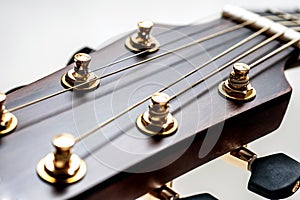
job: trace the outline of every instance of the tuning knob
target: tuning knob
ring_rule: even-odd
[[[150,32],[153,26],[153,22],[149,21],[141,21],[139,22],[138,23],[138,29],[137,33],[134,34],[126,39],[125,44],[126,47],[130,50],[134,52],[138,52],[147,50],[149,52],[153,52],[158,50],[160,45],[158,41],[152,36],[151,37]]]
[[[52,143],[56,150],[52,153],[50,153],[45,157],[40,160],[37,166],[37,172],[40,178],[45,181],[49,183],[56,184],[69,184],[74,183],[80,180],[85,176],[87,169],[85,162],[75,154],[73,152],[72,148],[76,142],[74,138],[71,134],[63,133],[58,135],[53,138]]]
[[[251,172],[251,175],[248,184],[248,189],[253,192],[266,198],[273,199],[279,199],[286,198],[294,194],[298,189],[300,185],[300,163],[286,155],[282,153],[275,154],[263,157],[257,158],[257,155],[245,147],[241,147],[237,149],[230,152],[230,155],[243,161],[247,165],[247,169]]]
[[[180,199],[180,195],[177,192],[173,190],[172,186],[172,182],[169,183],[158,188],[154,189],[154,190],[147,194],[137,199],[140,200],[152,200],[156,199],[163,200],[219,200],[216,198],[208,193],[199,194],[187,197],[181,198]]]
[[[300,163],[286,155],[282,153],[276,154],[258,158],[253,161],[250,168],[251,176],[247,186],[249,190],[269,199],[280,199],[289,197],[297,191],[300,185]]]
[[[0,135],[8,134],[9,133],[13,131],[17,126],[18,121],[16,117],[11,113],[6,110],[4,104],[4,103],[6,99],[6,95],[2,93],[0,93]]]
[[[73,88],[77,90],[78,91],[89,91],[97,89],[99,87],[100,83],[99,77],[94,73],[89,71],[89,64],[91,60],[91,56],[87,54],[83,53],[78,53],[74,55],[74,68],[70,70],[62,76],[61,82],[64,87],[67,88]]]
[[[74,61],[74,56],[79,53],[91,54],[92,53],[96,51],[96,50],[93,49],[89,47],[83,47],[83,48],[74,53],[73,55],[68,62],[67,65],[71,65]]]
[[[149,110],[140,115],[137,119],[136,122],[137,127],[144,133],[151,136],[159,136],[157,137],[169,136],[173,134],[177,131],[178,127],[178,123],[177,121],[170,112],[169,109],[169,104],[170,98],[167,94],[163,93],[154,93],[151,98],[151,103],[149,106]]]
[[[235,63],[233,66],[233,70],[230,74],[227,80],[224,81],[219,84],[219,92],[225,97],[232,100],[241,101],[249,101],[255,98],[256,94],[256,90],[252,87],[250,83],[248,74],[250,70],[250,68],[247,64],[243,63]]]

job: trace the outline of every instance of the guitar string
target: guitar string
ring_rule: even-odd
[[[294,30],[299,31],[300,29],[299,24],[300,26],[300,17],[299,17],[294,13],[292,14],[278,10],[272,10],[272,9],[268,11],[271,15],[264,16],[267,18],[286,26],[290,26],[293,27]]]
[[[75,143],[76,143],[87,137],[92,134],[96,131],[103,127],[107,125],[116,119],[120,117],[129,111],[135,108],[146,101],[147,100],[151,98],[151,96],[148,96],[148,97],[130,107],[111,118],[98,125],[97,127],[75,138]],[[298,39],[294,39],[279,48],[264,56],[255,62],[249,65],[251,69],[252,68],[253,68],[262,62],[287,48],[300,41],[299,37]],[[179,92],[171,97],[170,96],[170,101],[174,99],[176,97],[191,89],[192,88],[201,83],[210,77],[217,73],[226,68],[226,64],[224,65],[208,75],[198,81],[191,86],[186,89]],[[263,42],[266,44],[265,45],[270,42],[283,35],[284,33],[283,31],[282,33],[278,33],[271,38],[270,37],[268,42]],[[248,51],[247,52],[251,54],[250,50],[254,51],[257,50],[257,46],[262,46],[259,44]],[[245,53],[241,55],[247,56],[245,55],[246,51]]]
[[[181,91],[170,97],[170,101],[177,97],[178,96],[184,93],[201,83],[219,72],[223,70],[236,61],[242,58],[240,58],[240,57],[245,54],[245,53],[228,63],[222,66],[216,70],[212,72],[198,81],[187,88]],[[249,65],[250,69],[253,68],[262,62],[276,54],[280,52],[294,44],[299,41],[300,41],[299,37],[298,39],[294,39],[277,49],[275,50],[263,57],[253,63]],[[283,32],[281,33],[277,33],[273,39],[267,42],[268,43],[273,40],[283,35],[285,33]],[[257,49],[256,47],[260,46],[260,48],[262,43],[253,48],[253,49]],[[267,40],[263,42],[264,44]]]
[[[157,57],[153,57],[124,68],[120,70],[113,72],[89,81],[60,91],[44,97],[21,105],[7,110],[9,112],[13,112],[29,106],[40,102],[71,90],[74,89],[75,89],[84,85],[92,82],[115,74],[128,69],[144,63],[158,58],[164,56],[168,54],[163,54],[165,55],[158,55]],[[97,71],[103,68],[108,67],[110,66],[126,60],[130,58],[135,57],[135,55],[132,55],[127,57],[116,61],[106,65],[93,71]],[[195,44],[193,44],[191,43],[186,46],[180,49],[176,49],[167,52],[165,52],[169,54],[182,49],[185,48]],[[226,33],[226,31],[230,32],[231,31],[236,30],[236,27],[232,27],[233,30],[229,30],[229,29],[219,33],[221,35]],[[254,22],[248,21],[250,22],[245,22],[245,25],[244,24],[240,24],[241,27],[245,27],[244,26],[252,24]],[[210,39],[212,38],[203,38],[202,37],[203,41]],[[138,55],[145,53],[145,50],[144,52],[140,52]],[[217,37],[219,35],[217,34],[213,37]],[[199,38],[198,44],[200,42],[201,42]],[[295,29],[296,30],[297,29],[293,27],[293,29]]]
[[[91,72],[95,72],[101,70],[119,63],[127,60],[131,58],[137,57],[146,53],[150,51],[146,49],[146,50],[140,52],[120,59],[112,62],[108,64],[102,66],[98,68],[91,70]],[[157,37],[158,37],[171,32],[173,31],[180,30],[180,28],[187,27],[185,26],[193,25],[193,23],[180,27],[176,27],[169,30],[163,32],[156,35],[154,36]],[[194,32],[193,32],[190,34],[186,35],[181,38],[176,39],[175,41],[186,37],[190,37],[203,31],[202,28],[201,30]],[[162,47],[170,43],[175,42],[173,41],[175,40],[171,41],[161,45],[161,47]]]
[[[102,69],[104,69],[117,64],[124,61],[128,60],[132,58],[137,57],[144,54],[148,52],[150,50],[145,50],[140,52],[139,52],[135,54],[120,59],[107,64],[95,69],[94,69],[89,72],[93,72],[91,73],[98,71]]]
[[[295,38],[297,39],[294,39],[277,49],[261,58],[253,63],[249,65],[250,69],[255,67],[269,58],[275,55],[291,46],[296,43],[300,41],[300,38]]]
[[[91,72],[95,72],[100,70],[111,66],[134,57],[138,57],[138,56],[146,53],[150,51],[149,50],[145,50],[140,52],[124,58],[122,58],[119,60],[114,61],[110,63],[100,67],[93,70],[91,70]],[[195,20],[195,22],[189,24],[183,25],[185,26],[176,27],[171,29],[158,34],[154,37],[157,37],[163,35],[172,31],[180,30],[180,28],[183,28],[189,26],[199,25],[198,23],[194,23],[198,21],[199,20]],[[200,31],[192,32],[192,33],[185,36],[183,37],[190,37],[194,35],[203,31],[204,30],[198,30]],[[161,45],[161,47],[162,47],[170,43],[169,41],[168,43]],[[236,20],[236,18],[231,19],[234,20]],[[182,38],[177,39],[178,40]],[[172,40],[171,42],[173,42]]]
[[[132,68],[145,63],[162,57],[167,55],[178,51],[199,43],[227,33],[241,28],[254,23],[253,21],[246,21],[246,22],[234,26],[229,28],[210,35],[208,36],[203,37],[197,40],[192,42],[173,49],[144,60],[141,61],[120,69],[104,75],[93,79],[87,82],[82,83],[74,86],[54,93],[43,97],[15,107],[7,110],[9,112],[13,112],[24,108],[37,103],[56,96],[71,90],[76,89],[80,87],[95,81],[98,80],[114,75],[121,72]]]
[[[150,51],[149,50],[145,50],[138,53],[128,56],[112,62],[95,69],[91,70],[91,72],[96,72],[98,71],[109,67],[122,62],[132,58],[137,57],[146,53]],[[295,25],[290,24],[292,22],[294,24],[300,24],[294,21],[280,21],[277,23],[279,23],[288,27],[291,26],[292,26],[294,30],[295,29],[299,28],[294,26]],[[168,33],[173,30],[175,30],[175,28],[168,31],[166,31],[161,33],[155,36],[159,36]],[[199,32],[196,32],[189,35],[186,35],[189,37]],[[169,43],[168,41],[168,43],[161,45],[161,47],[162,47]],[[290,23],[286,23],[286,22],[290,22]],[[274,21],[276,21],[275,19]]]
[[[146,53],[150,51],[147,49],[145,50],[144,50],[140,52],[134,54],[117,60],[110,63],[104,65],[98,68],[92,70],[89,72],[96,72],[100,70],[104,69],[117,64],[130,59],[136,57],[137,57]],[[166,34],[172,31],[176,30],[176,28],[173,28],[173,29],[165,31],[161,33],[156,35],[155,37],[162,36],[160,35]],[[189,37],[193,35],[198,33],[200,31],[198,31],[196,32],[195,32],[189,35],[186,36]],[[167,43],[162,45],[161,46],[161,47],[166,46],[164,45],[169,44]],[[199,30],[201,31],[203,30]]]
[[[108,64],[102,66],[98,68],[91,70],[91,72],[95,72],[100,70],[103,69],[107,68],[114,65],[127,60],[132,58],[137,57],[146,53],[150,51],[149,50],[145,50],[138,53],[128,56],[112,62]],[[294,21],[279,21],[277,22],[288,27],[289,26],[293,26],[293,29],[295,29],[298,27],[294,27],[294,25],[285,22],[292,22],[294,24],[300,24]],[[155,36],[159,36],[168,33],[173,30],[175,30],[175,28],[168,31],[166,31],[161,33]],[[199,32],[196,32],[189,35],[186,35],[189,37]],[[166,44],[164,44],[160,46],[162,47],[166,45]],[[169,43],[171,42],[166,43],[168,44]],[[274,16],[273,14],[272,16]],[[274,21],[276,21],[275,19]]]
[[[243,44],[244,44],[262,33],[270,29],[266,27],[265,27],[256,32],[244,39],[238,43],[232,46],[226,50],[222,52],[210,60],[201,65],[173,82],[157,91],[155,92],[162,92],[189,76],[193,74],[205,66],[220,58]],[[92,134],[96,131],[112,122],[143,103],[150,99],[152,95],[150,95],[131,106],[112,117],[103,122],[96,127],[87,132],[82,134],[75,138],[76,143]],[[284,33],[280,33],[275,35],[256,46],[252,48],[237,58],[239,59],[251,53],[259,48],[281,36]],[[235,59],[226,64],[226,66],[228,66],[236,61],[238,59]],[[225,65],[222,67],[225,69]],[[203,82],[204,80],[200,81]]]
[[[300,31],[300,16],[299,16],[299,20],[295,21],[296,20],[287,20],[280,15],[277,15],[274,14],[270,15],[263,15],[263,17],[267,18],[274,21],[275,22],[285,26],[291,28],[296,31]],[[299,13],[298,16],[299,15],[300,15]],[[279,18],[281,19],[278,19]]]
[[[274,15],[287,20],[300,20],[300,17],[299,17],[294,14],[289,13],[276,9],[271,9],[269,10],[268,11],[268,12]]]
[[[298,27],[293,27],[293,30],[300,32],[300,26],[296,26]]]
[[[299,20],[300,18],[299,19],[293,18],[295,19],[287,19],[285,16],[281,15],[277,15],[274,14],[270,15],[264,15],[264,17],[265,17],[276,22],[284,22],[295,21],[297,24],[297,20]]]

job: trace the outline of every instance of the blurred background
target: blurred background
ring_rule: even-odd
[[[74,52],[85,46],[97,49],[103,43],[115,36],[134,29],[138,20],[148,19],[158,23],[183,25],[204,19],[209,19],[219,17],[224,5],[231,4],[257,11],[262,11],[268,8],[276,8],[284,10],[294,10],[300,7],[300,1],[292,0],[259,0],[228,0],[216,1],[191,0],[187,1],[167,0],[154,0],[150,1],[138,0],[119,1],[115,0],[106,1],[102,0],[45,0],[41,1],[35,0],[20,1],[12,0],[0,0],[0,50],[1,68],[0,91],[4,92],[17,86],[30,83],[64,67]],[[219,158],[175,180],[174,187],[183,196],[207,191],[220,199],[228,200],[237,199],[249,200],[264,199],[246,190],[249,172],[229,165]],[[280,128],[270,135],[252,143],[250,147],[261,156],[277,152],[284,152],[300,161],[299,139],[300,95],[300,68],[296,68],[286,72],[287,77],[294,90],[287,113]],[[300,191],[298,193],[289,199],[300,199]]]

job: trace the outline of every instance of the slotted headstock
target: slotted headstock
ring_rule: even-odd
[[[259,65],[250,72],[251,83],[257,91],[257,98],[247,103],[229,101],[218,93],[218,84],[227,78],[232,68],[227,68],[171,102],[171,111],[178,122],[178,131],[173,135],[159,140],[142,133],[135,125],[136,118],[148,108],[149,100],[75,145],[74,150],[87,164],[87,174],[80,182],[64,187],[56,187],[42,181],[35,172],[36,166],[40,159],[51,150],[51,138],[62,132],[68,132],[77,137],[159,89],[163,86],[177,79],[211,58],[253,33],[252,29],[245,27],[171,54],[142,64],[130,69],[102,79],[98,89],[87,93],[68,91],[49,99],[14,112],[19,121],[17,129],[12,133],[1,138],[0,149],[1,161],[0,170],[3,190],[6,196],[18,198],[33,198],[39,195],[46,199],[89,198],[96,197],[100,199],[108,196],[115,198],[122,196],[129,199],[137,197],[162,184],[233,149],[248,143],[271,132],[278,127],[284,115],[291,93],[291,89],[284,76],[283,71],[290,61],[298,55],[297,49],[289,48]],[[100,77],[106,74],[155,56],[161,53],[233,26],[237,22],[222,18],[205,24],[178,27],[162,25],[155,25],[152,33],[162,45],[157,52],[132,58],[97,72]],[[74,67],[72,64],[45,78],[7,95],[6,108],[10,109],[23,104],[54,93],[63,89],[60,81],[63,74]],[[173,87],[165,91],[170,96],[187,87],[249,48],[267,39],[269,35],[261,35],[209,65]],[[91,54],[90,69],[95,69],[106,64],[133,54],[125,47],[124,42],[128,35]],[[284,43],[280,41],[274,41],[241,60],[245,63],[251,63]],[[14,183],[18,183],[18,194],[15,191]]]

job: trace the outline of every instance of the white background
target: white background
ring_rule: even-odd
[[[63,67],[74,52],[84,46],[95,48],[108,39],[119,34],[136,28],[136,21],[143,19],[149,19],[157,22],[171,24],[187,24],[204,17],[220,14],[222,7],[226,4],[240,5],[245,8],[261,10],[271,7],[282,9],[291,9],[300,8],[300,0],[265,0],[255,1],[239,0],[234,1],[192,0],[181,1],[171,0],[154,0],[150,1],[138,0],[119,1],[115,0],[106,1],[100,0],[34,0],[20,1],[12,0],[8,1],[0,0],[0,62],[1,68],[0,91],[4,92],[16,86],[26,84],[43,77]],[[204,166],[175,181],[175,187],[183,196],[200,192],[209,192],[221,199],[227,200],[238,199],[262,199],[246,189],[249,173],[238,168],[233,167],[219,159]],[[272,134],[249,145],[260,155],[264,155],[276,152],[285,152],[300,160],[299,137],[300,132],[298,127],[300,114],[300,79],[300,68],[291,70],[286,73],[294,91],[288,111],[280,128]],[[290,199],[300,199],[300,194],[295,195]]]

